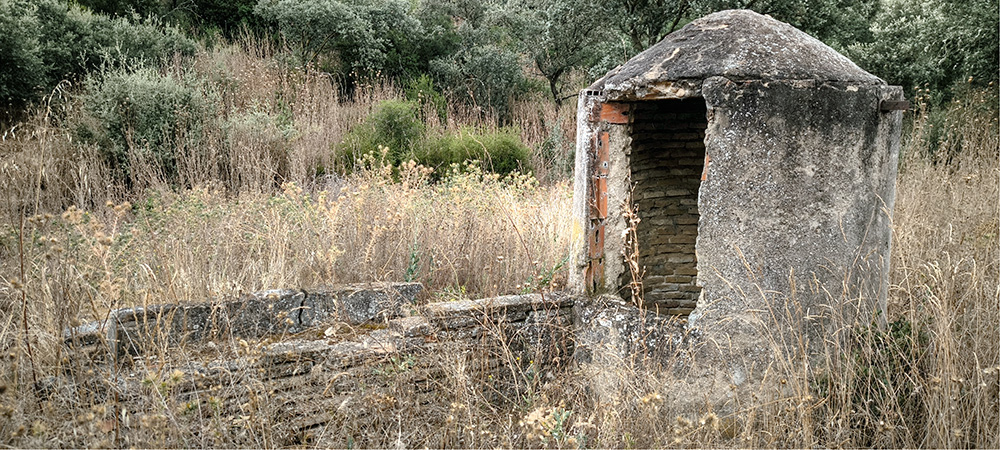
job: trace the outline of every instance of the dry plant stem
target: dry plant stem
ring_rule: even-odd
[[[637,237],[637,227],[641,219],[638,214],[637,208],[632,201],[632,196],[635,185],[630,188],[628,196],[623,206],[623,209],[627,225],[626,229],[625,242],[623,248],[625,259],[628,265],[631,278],[629,285],[633,302],[635,306],[641,310],[644,310],[643,300],[644,296],[642,280],[644,276],[644,271],[640,265],[639,258],[639,243]]]
[[[533,261],[533,256],[525,242],[522,234],[513,219],[510,213],[506,207],[494,192],[493,198],[497,200],[497,204],[501,206],[501,208],[504,212],[505,216],[510,223],[516,234],[523,250],[528,261]],[[545,302],[545,296],[544,292],[539,291],[543,305]]]
[[[31,370],[33,386],[37,387],[38,383],[34,357],[29,335],[28,318],[28,313],[25,282],[26,282],[24,242],[24,225],[25,211],[22,209],[19,221],[19,237],[18,241],[19,251],[19,259],[21,286],[20,287],[22,303],[22,321],[25,344]],[[40,414],[42,411],[41,398],[36,395],[37,406]]]

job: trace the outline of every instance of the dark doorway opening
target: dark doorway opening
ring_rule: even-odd
[[[701,289],[697,284],[697,273],[695,248],[698,231],[698,195],[705,164],[705,131],[707,127],[706,106],[702,98],[680,100],[664,100],[637,102],[632,105],[630,173],[634,187],[633,200],[641,220],[637,227],[636,234],[639,245],[639,265],[644,268],[643,287],[645,306],[664,314],[687,315],[695,308]],[[624,273],[621,286],[627,286],[632,274]]]

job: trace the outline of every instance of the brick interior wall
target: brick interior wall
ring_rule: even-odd
[[[631,131],[631,178],[635,186],[633,197],[641,219],[636,232],[640,249],[639,264],[646,269],[643,281],[644,299],[647,307],[658,309],[660,313],[686,315],[695,308],[701,290],[696,284],[697,271],[695,249],[699,216],[697,205],[700,181],[704,166],[705,150],[704,142],[707,120],[704,100],[697,98],[685,100],[672,100],[637,102],[633,107]],[[625,273],[622,286],[626,286],[632,275]]]

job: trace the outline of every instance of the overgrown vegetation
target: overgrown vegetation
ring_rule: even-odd
[[[100,68],[128,67],[145,64],[154,66],[176,56],[192,56],[196,48],[195,42],[173,27],[166,27],[154,19],[142,20],[110,17],[92,12],[75,4],[70,4],[54,0],[4,0],[0,5],[0,29],[4,32],[0,42],[0,97],[8,115],[15,114],[29,102],[37,100],[55,88],[63,80],[78,81],[90,72]],[[8,122],[10,118],[0,116],[0,121]]]
[[[512,129],[504,128],[494,131],[480,131],[472,127],[461,127],[456,130],[428,130],[419,116],[420,104],[408,101],[386,101],[379,104],[363,123],[355,127],[345,136],[344,141],[334,146],[343,159],[343,164],[349,169],[364,165],[385,164],[398,167],[407,162],[413,162],[434,170],[432,178],[437,179],[444,175],[464,168],[467,161],[475,161],[484,169],[502,176],[506,176],[515,172],[531,173],[530,150],[522,143],[518,134]]]
[[[955,96],[954,89],[971,79],[979,89],[998,79],[1000,34],[995,27],[997,0],[888,0],[758,1],[728,0],[612,1],[572,0],[502,1],[426,0],[411,3],[399,0],[261,0],[177,2],[92,0],[69,4],[59,0],[3,0],[0,23],[7,32],[0,41],[0,96],[12,112],[50,92],[62,79],[76,80],[98,67],[142,61],[155,63],[178,52],[190,56],[194,43],[177,30],[186,29],[209,45],[253,35],[289,52],[285,62],[329,73],[343,94],[350,96],[357,87],[386,79],[404,87],[426,76],[439,92],[480,112],[509,123],[514,102],[545,92],[559,105],[579,87],[582,79],[591,79],[622,63],[696,17],[724,9],[749,8],[787,22],[828,43],[891,84],[903,85],[908,95],[927,86],[936,94],[934,106]]]
[[[377,280],[420,280],[435,301],[559,289],[565,284],[575,110],[559,100],[694,16],[742,2],[630,2],[547,1],[527,4],[451,1],[199,1],[175,10],[160,2],[0,0],[0,92],[7,112],[0,151],[0,444],[21,447],[94,446],[276,446],[289,444],[268,419],[287,407],[263,394],[240,403],[236,422],[222,422],[223,399],[210,397],[205,409],[170,394],[184,379],[157,361],[137,361],[131,370],[144,371],[141,410],[121,411],[119,400],[87,389],[49,392],[49,376],[93,376],[78,371],[62,344],[62,330],[127,306],[220,299],[265,289]],[[1000,447],[1000,289],[1000,163],[994,1],[775,2],[752,4],[819,36],[892,83],[904,83],[915,106],[906,121],[894,220],[888,327],[834,321],[822,365],[813,367],[789,356],[742,405],[737,415],[679,415],[670,402],[675,374],[661,364],[618,364],[599,391],[578,388],[572,379],[585,375],[569,363],[549,373],[511,356],[508,337],[497,331],[476,357],[506,355],[492,372],[473,369],[463,348],[373,362],[372,376],[395,380],[353,401],[380,408],[372,417],[347,402],[331,429],[345,446],[580,447]],[[409,388],[433,373],[438,394],[429,400]],[[255,344],[228,343],[252,359]],[[177,357],[196,362],[195,349],[181,347]],[[203,39],[200,45],[177,30],[187,28]],[[310,29],[295,13],[323,22]],[[593,20],[603,14],[631,20]]]

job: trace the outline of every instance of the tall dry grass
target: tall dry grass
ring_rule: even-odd
[[[90,119],[80,99],[86,88],[61,86],[40,106],[31,119],[6,132],[0,142],[0,319],[0,373],[0,440],[38,445],[94,445],[102,440],[64,440],[68,434],[52,431],[73,422],[69,435],[106,436],[96,424],[114,417],[112,409],[82,397],[64,403],[33,401],[38,383],[69,369],[60,330],[86,321],[104,318],[110,310],[127,306],[221,299],[261,289],[382,280],[421,280],[437,298],[475,297],[560,287],[567,252],[569,184],[540,162],[538,177],[517,176],[502,180],[473,166],[432,185],[428,169],[410,164],[394,171],[377,163],[346,176],[333,173],[334,145],[381,101],[403,95],[387,83],[359,87],[348,102],[325,74],[286,68],[268,45],[250,41],[201,53],[192,61],[177,60],[162,73],[199,77],[217,94],[218,104],[197,148],[177,146],[178,180],[168,180],[134,147],[130,188],[116,179],[98,147],[77,142],[74,127]],[[458,105],[450,105],[448,121],[428,124],[446,131],[466,126],[499,128],[495,120]],[[528,118],[518,122],[528,144],[544,141],[546,130],[532,128],[556,117],[546,106],[521,106]],[[187,438],[166,432],[157,445],[185,445]]]
[[[952,156],[951,164],[933,163],[947,158],[915,156],[927,153],[929,127],[926,114],[917,114],[905,152],[910,155],[903,166],[899,181],[893,234],[892,285],[889,302],[889,317],[910,322],[921,334],[921,341],[915,343],[920,371],[913,388],[920,397],[924,416],[914,429],[912,445],[930,447],[976,447],[987,448],[1000,446],[1000,344],[1000,184],[1000,141],[998,137],[997,96],[995,88],[972,93],[947,105],[946,139],[938,149],[942,154]]]

